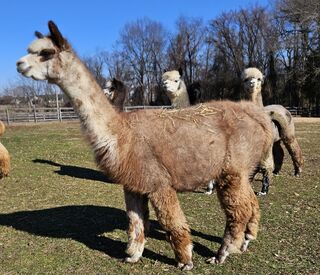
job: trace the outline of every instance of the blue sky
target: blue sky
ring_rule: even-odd
[[[35,29],[47,35],[47,20],[54,20],[63,34],[71,43],[80,56],[93,54],[98,50],[110,50],[118,38],[120,31],[126,23],[134,21],[139,18],[147,17],[153,20],[160,22],[169,30],[174,30],[175,22],[180,15],[201,18],[206,22],[220,14],[224,11],[228,11],[257,4],[264,6],[269,6],[269,0],[197,0],[116,0],[92,0],[88,1],[82,0],[58,0],[50,1],[30,0],[26,1],[20,0],[0,0],[0,91],[17,77],[15,65],[17,59],[26,54],[26,50],[31,41],[35,39],[34,34]]]

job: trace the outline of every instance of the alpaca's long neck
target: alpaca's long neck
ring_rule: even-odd
[[[264,105],[263,106],[263,101],[261,91],[261,89],[254,89],[251,94],[251,98],[252,102],[258,106],[263,107]]]
[[[179,87],[179,88],[175,94],[175,97],[170,101],[172,101],[172,105],[177,108],[185,107],[190,106],[190,102],[189,97],[185,83],[182,80]]]
[[[117,157],[117,137],[119,134],[119,128],[121,131],[121,121],[120,116],[114,109],[106,97],[94,78],[83,63],[79,60],[77,56],[71,53],[66,53],[63,59],[65,71],[61,74],[61,78],[56,82],[60,87],[69,97],[79,117],[84,131],[94,149],[98,163],[101,164],[101,158],[108,158],[106,160],[110,166],[115,165],[115,160]]]

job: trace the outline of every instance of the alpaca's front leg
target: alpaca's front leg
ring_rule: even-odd
[[[126,206],[127,213],[129,221],[129,227],[127,232],[128,236],[128,243],[126,252],[130,256],[125,259],[126,262],[131,262],[133,263],[138,261],[142,255],[144,249],[145,239],[145,235],[149,228],[149,220],[148,199],[146,195],[142,195],[134,193],[124,190]]]
[[[178,200],[176,192],[171,186],[167,186],[163,185],[158,190],[154,192],[149,195],[150,201],[154,208],[159,222],[163,228],[167,231],[168,239],[174,251],[176,259],[178,263],[178,267],[184,270],[190,270],[193,268],[192,255],[192,248],[193,248],[190,235],[190,230],[183,213]]]

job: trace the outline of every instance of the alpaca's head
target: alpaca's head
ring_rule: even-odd
[[[256,69],[258,68],[251,67],[244,70],[241,77],[244,84],[244,86],[245,90],[252,93],[254,91],[259,91],[260,93],[264,79],[264,77],[260,70]]]
[[[168,71],[163,74],[162,77],[162,81],[165,88],[166,92],[168,96],[171,100],[176,97],[179,90],[184,83],[181,77],[182,76],[181,71],[173,70],[172,71]]]
[[[125,88],[123,83],[115,78],[114,78],[110,80],[107,80],[104,86],[104,88],[103,90],[105,94],[109,99],[111,101],[113,101],[120,93],[124,93],[125,92],[124,89]]]
[[[49,20],[48,25],[50,33],[47,37],[43,35],[39,32],[35,32],[37,39],[30,44],[28,48],[28,54],[17,61],[17,68],[18,72],[27,77],[30,77],[36,80],[48,80],[52,82],[62,77],[63,72],[62,67],[64,66],[63,61],[63,55],[67,52],[71,52],[71,47],[66,40],[62,35],[57,27],[54,22],[50,21]]]
[[[120,81],[114,78],[111,80],[106,81],[105,86],[105,88],[103,90],[105,94],[113,105],[119,110],[123,110],[124,103],[127,92],[127,89],[123,82]]]

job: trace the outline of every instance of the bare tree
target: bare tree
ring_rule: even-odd
[[[106,63],[107,53],[103,51],[99,52],[98,52],[92,56],[88,57],[83,57],[82,59],[97,81],[100,86],[103,87],[105,82],[105,76],[104,78]]]
[[[154,86],[160,85],[160,81],[161,71],[165,62],[164,50],[166,45],[166,32],[163,26],[159,23],[146,18],[142,18],[130,23],[126,24],[120,34],[120,42],[122,46],[122,52],[123,56],[130,66],[133,86],[143,88],[143,102],[140,104],[147,104],[154,98],[153,94]]]
[[[169,63],[169,68],[174,69],[182,68],[184,75],[184,79],[187,85],[188,86],[194,82],[195,80],[199,80],[201,77],[201,72],[204,65],[201,64],[205,53],[206,29],[203,23],[203,20],[199,18],[188,18],[183,16],[178,19],[176,23],[177,29],[177,33],[173,35],[170,41],[170,45],[168,49]]]
[[[319,110],[320,99],[319,90],[316,88],[320,80],[320,62],[318,57],[320,53],[320,2],[317,0],[309,0],[305,1],[297,0],[279,0],[276,4],[276,8],[275,12],[280,32],[282,44],[282,50],[280,54],[281,62],[285,71],[286,78],[284,90],[289,99],[288,105],[303,106],[305,105],[304,99],[308,99],[309,103],[316,105]]]

